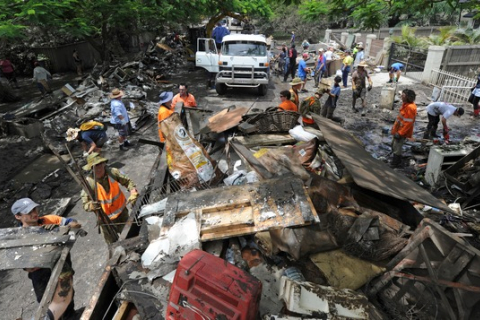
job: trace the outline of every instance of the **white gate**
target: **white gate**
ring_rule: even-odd
[[[468,105],[468,99],[471,93],[471,88],[475,86],[477,81],[475,78],[470,78],[441,70],[435,69],[432,72],[430,79],[430,84],[439,89],[433,92],[440,90],[440,94],[436,97],[432,96],[433,101],[440,101],[447,102],[453,105]]]

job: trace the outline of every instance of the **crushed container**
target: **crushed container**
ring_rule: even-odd
[[[183,319],[193,320],[210,319],[247,320],[256,318],[259,307],[262,285],[259,280],[243,270],[222,259],[201,250],[193,250],[184,256],[178,266],[171,289],[167,309],[166,320]]]

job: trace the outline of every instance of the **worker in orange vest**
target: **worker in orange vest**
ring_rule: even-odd
[[[415,91],[408,89],[403,89],[401,97],[402,101],[402,105],[400,109],[396,120],[392,128],[391,133],[393,136],[392,146],[393,158],[391,162],[391,167],[396,167],[401,164],[402,156],[402,149],[403,145],[407,139],[412,140],[413,133],[415,120],[417,112],[417,107],[414,102],[416,97]]]
[[[173,109],[174,105],[172,104],[173,94],[172,92],[162,92],[159,97],[160,99],[159,103],[160,105],[157,118],[158,120],[158,129],[159,139],[161,143],[165,143],[165,137],[164,137],[160,128],[160,124],[163,120],[167,118],[172,114],[175,112],[171,109]]]
[[[330,93],[329,83],[327,79],[321,79],[319,86],[317,90],[314,95],[303,100],[300,105],[299,111],[302,116],[302,120],[303,126],[308,126],[313,127],[318,129],[318,127],[313,119],[310,114],[315,114],[320,115],[322,107],[320,100],[324,93]]]
[[[87,164],[82,168],[86,171],[92,171],[93,177],[87,177],[87,180],[97,199],[90,199],[84,190],[81,195],[84,209],[91,212],[100,209],[107,215],[112,222],[114,230],[120,234],[129,217],[127,206],[129,203],[134,204],[138,197],[138,193],[135,183],[126,175],[116,168],[107,168],[106,164],[108,160],[102,157],[97,153],[94,152],[87,157]],[[106,242],[110,244],[115,241],[105,229],[106,225],[101,225],[101,230]],[[120,187],[121,185],[128,189],[131,194],[127,200]]]

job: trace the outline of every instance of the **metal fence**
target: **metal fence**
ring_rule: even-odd
[[[470,77],[476,76],[478,73],[477,69],[480,67],[480,45],[466,45],[464,46],[450,46],[447,48],[443,58],[442,65],[442,70],[450,72],[454,72],[459,75]]]
[[[427,50],[417,48],[413,48],[405,45],[395,43],[391,43],[391,47],[390,48],[388,66],[390,66],[394,63],[398,62],[402,63],[405,67],[404,75],[410,78],[421,81],[422,75],[424,70],[427,57]]]
[[[468,99],[471,93],[471,88],[475,86],[476,82],[476,79],[467,77],[443,70],[433,69],[431,75],[430,80],[430,84],[434,86],[434,91],[432,94],[432,98],[437,101],[443,101],[455,105],[468,105]]]

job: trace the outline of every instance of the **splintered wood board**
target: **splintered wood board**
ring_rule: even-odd
[[[166,206],[162,228],[162,233],[166,234],[177,218],[181,217],[191,212],[200,215],[201,228],[199,237],[201,241],[210,241],[255,233],[273,228],[280,228],[298,226],[319,222],[318,216],[301,180],[297,178],[289,177],[289,179],[275,179],[239,186],[230,186],[187,193],[179,193],[169,196]]]
[[[268,146],[286,144],[295,144],[296,140],[288,134],[253,134],[246,136],[235,136],[235,140],[239,142],[248,148],[258,146]]]
[[[50,232],[40,227],[30,227],[26,228],[21,227],[17,228],[8,228],[0,229],[0,270],[4,270],[22,268],[31,268],[35,267],[52,268],[60,255],[64,246],[70,242],[70,238],[67,232],[69,227],[59,227]]]

